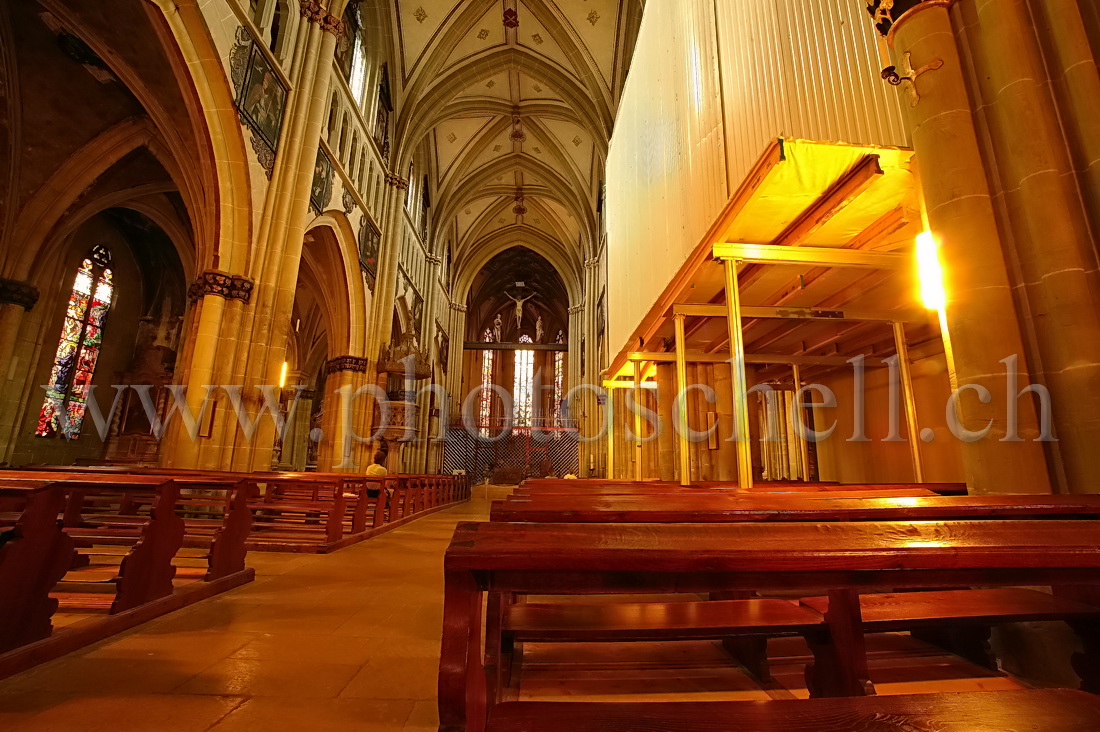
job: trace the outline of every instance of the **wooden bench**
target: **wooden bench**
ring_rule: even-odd
[[[655,502],[634,497],[585,498],[556,496],[495,502],[490,516],[493,521],[658,523],[683,522],[801,521],[822,522],[849,521],[929,521],[971,519],[993,520],[1032,519],[1100,519],[1100,496],[939,496],[910,499],[843,499],[821,500],[783,496],[737,496],[679,500],[675,496]],[[1021,588],[918,592],[861,596],[865,630],[878,632],[906,630],[929,642],[986,667],[996,669],[996,661],[987,642],[993,625],[1027,620],[1089,622],[1098,620],[1096,608],[1046,593]],[[766,646],[726,645],[760,680],[768,678]],[[603,626],[621,623],[620,632],[630,635],[632,613],[616,613],[614,604],[594,607],[592,612],[604,615]],[[828,606],[827,597],[803,599],[803,605],[824,615]],[[505,607],[503,648],[508,649],[507,614],[519,611],[521,605]],[[648,612],[659,617],[669,603],[648,607]],[[543,640],[553,638],[549,628],[543,629]],[[665,639],[674,640],[680,636],[670,632]],[[780,624],[784,617],[781,611],[774,618]]]
[[[814,696],[861,696],[870,691],[858,592],[883,588],[928,589],[973,585],[997,587],[1026,585],[1079,586],[1093,593],[1100,580],[1100,521],[1014,521],[784,523],[680,524],[576,524],[459,523],[445,558],[445,602],[439,690],[441,730],[481,729],[489,708],[501,698],[501,670],[482,666],[483,593],[566,595],[634,593],[708,593],[829,588],[829,606],[823,618],[829,641],[815,648],[815,663],[807,669],[807,683]],[[1096,661],[1100,652],[1095,623],[1075,626],[1085,646],[1076,664],[1084,689],[1096,689],[1100,674]]]
[[[939,495],[966,495],[967,489],[964,483],[879,483],[845,484],[825,482],[779,481],[757,482],[748,491],[741,491],[735,482],[701,482],[686,486],[672,482],[650,481],[609,481],[601,479],[528,479],[513,490],[513,495],[550,494],[581,495],[645,495],[682,492],[700,494],[706,490],[739,493],[800,493],[823,492],[851,493],[872,491],[884,495],[896,494],[909,495],[909,491],[925,491]]]
[[[216,498],[228,499],[227,487],[245,479],[253,492],[247,507],[254,519],[247,545],[250,551],[329,553],[401,525],[426,511],[437,510],[470,496],[465,476],[435,475],[395,475],[377,479],[350,473],[311,473],[276,471],[246,473],[123,466],[59,467],[41,466],[25,474],[92,483],[126,481],[154,485],[169,478],[180,483],[193,513],[186,517],[188,530],[209,535],[225,507]],[[120,516],[133,515],[132,506],[117,506],[114,511]],[[121,518],[115,517],[114,524],[123,523]]]
[[[1019,690],[942,693],[835,699],[783,700],[731,702],[507,702],[491,708],[486,728],[491,732],[606,732],[615,730],[677,732],[724,732],[729,730],[807,732],[897,731],[912,732],[1005,732],[1009,730],[1047,730],[1061,732],[1092,732],[1100,727],[1100,699],[1080,691],[1027,689]]]
[[[0,532],[0,619],[0,654],[50,636],[53,628],[51,619],[58,606],[58,601],[50,596],[52,589],[76,561],[75,541],[61,530],[57,518],[64,507],[65,496],[60,486],[50,483],[41,482],[24,485],[0,485],[0,497],[19,517]]]
[[[548,496],[512,497],[493,502],[490,515],[491,521],[609,523],[722,523],[742,521],[888,521],[981,519],[988,520],[1029,518],[1042,519],[1100,519],[1100,495],[1019,495],[838,498],[833,494],[731,495],[722,494],[687,498],[675,494],[660,498],[632,496]]]
[[[205,537],[190,536],[191,545],[205,552],[188,555],[181,553],[189,539],[184,514],[190,507],[181,503],[179,482],[158,477],[154,486],[143,480],[83,481],[76,474],[61,482],[42,483],[19,478],[0,473],[0,496],[30,490],[21,517],[0,546],[0,627],[0,677],[28,668],[163,614],[252,580],[255,572],[245,567],[245,542],[250,524],[243,487],[230,489],[229,507]],[[58,610],[66,611],[66,625],[53,633],[51,619]],[[103,515],[106,505],[125,508],[125,514]],[[108,497],[100,501],[87,499],[97,492]]]

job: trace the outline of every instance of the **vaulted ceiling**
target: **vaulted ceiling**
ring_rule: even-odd
[[[600,181],[616,108],[640,21],[642,2],[634,0],[395,0],[397,51],[403,100],[397,135],[399,160],[405,160],[427,141],[432,148],[438,181],[432,208],[437,230],[451,241],[457,272],[507,245],[524,244],[558,262],[567,261],[579,272],[581,262],[595,250]]]

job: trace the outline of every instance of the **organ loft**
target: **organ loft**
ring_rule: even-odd
[[[1093,732],[1100,721],[1100,13],[1092,0],[26,0],[0,3],[0,728],[16,730],[415,730],[517,732],[572,730],[924,730]]]

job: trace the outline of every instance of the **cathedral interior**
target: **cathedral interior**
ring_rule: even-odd
[[[1100,730],[1100,90],[1100,2],[1082,0],[24,0],[0,4],[0,728],[15,730],[650,730]]]

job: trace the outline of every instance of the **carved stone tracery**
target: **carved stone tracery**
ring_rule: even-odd
[[[13,304],[21,306],[26,311],[31,310],[38,300],[40,296],[38,289],[29,283],[4,278],[0,278],[0,304]]]
[[[255,285],[254,281],[242,275],[235,275],[214,270],[207,270],[200,275],[187,291],[189,299],[196,300],[208,295],[217,295],[226,299],[236,299],[248,305]]]
[[[369,365],[369,359],[347,355],[334,358],[327,361],[325,365],[325,374],[330,375],[339,372],[343,372],[366,373]]]

